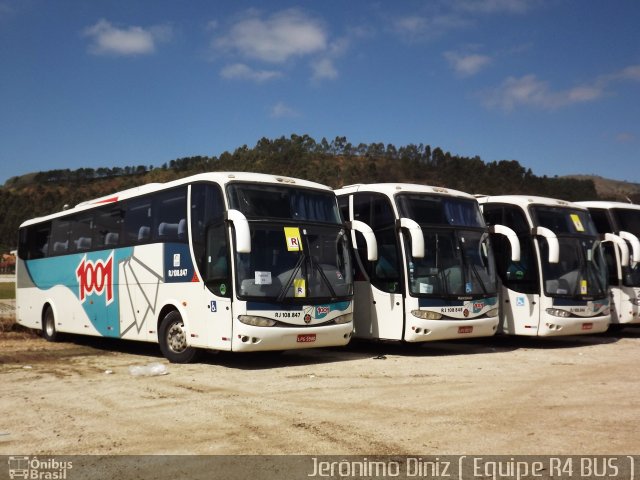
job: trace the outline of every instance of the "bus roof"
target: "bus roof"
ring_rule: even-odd
[[[590,208],[612,209],[614,208],[621,209],[636,210],[640,210],[640,205],[627,203],[623,202],[607,201],[581,201],[576,203],[585,207]]]
[[[207,181],[219,183],[223,186],[229,183],[238,182],[244,182],[261,183],[275,185],[284,185],[332,191],[330,187],[319,183],[291,177],[258,173],[242,172],[207,172],[164,183],[150,183],[82,202],[73,207],[44,216],[30,219],[22,223],[21,227],[47,220],[86,210],[102,205],[132,198],[145,194],[199,181]]]
[[[491,203],[501,203],[517,205],[525,209],[531,205],[538,205],[566,207],[582,210],[586,210],[585,206],[576,203],[563,200],[545,197],[525,195],[500,195],[496,196],[476,196],[480,204]]]
[[[423,193],[461,197],[471,199],[475,198],[471,195],[464,192],[447,188],[424,185],[403,183],[377,183],[373,184],[359,184],[349,185],[335,190],[336,195],[343,195],[358,192],[373,192],[382,193],[390,197],[398,193]]]

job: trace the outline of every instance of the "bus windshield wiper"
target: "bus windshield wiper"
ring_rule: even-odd
[[[277,299],[278,302],[282,302],[285,297],[287,292],[289,288],[292,284],[296,274],[300,270],[303,263],[306,257],[304,251],[301,251],[301,253],[296,264],[292,270],[291,274],[279,293]]]

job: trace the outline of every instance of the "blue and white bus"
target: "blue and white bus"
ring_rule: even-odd
[[[500,226],[488,229],[480,212],[477,200],[469,194],[455,190],[421,185],[389,183],[347,186],[336,191],[343,218],[370,226],[374,234],[373,241],[357,232],[352,233],[356,269],[354,319],[354,337],[366,339],[379,339],[417,342],[487,336],[495,334],[498,322],[498,296],[496,271],[489,235],[490,231],[504,235],[512,245],[513,258],[517,261],[519,248],[515,232]],[[377,249],[377,258],[369,256],[372,241]]]
[[[615,236],[612,241],[604,243],[605,256],[609,270],[609,275],[611,303],[611,325],[640,324],[640,239],[640,205],[607,201],[586,201],[576,203],[588,208],[596,228],[601,235],[605,236],[613,234],[621,240],[616,241]]]
[[[499,332],[514,335],[539,336],[554,336],[604,332],[610,324],[610,305],[608,293],[608,274],[600,237],[586,208],[566,201],[541,197],[518,195],[478,197],[483,214],[488,225],[501,224],[511,228],[518,235],[520,246],[520,261],[514,261],[510,258],[509,247],[499,236],[493,238],[495,249],[498,274],[501,281],[501,292]]]
[[[149,184],[79,204],[71,209],[23,222],[19,229],[16,306],[18,324],[42,330],[44,338],[54,341],[61,332],[155,342],[171,362],[191,362],[199,349],[235,351],[279,350],[348,344],[353,330],[352,315],[353,278],[346,227],[342,224],[335,195],[327,186],[298,179],[251,173],[206,173],[163,184]]]

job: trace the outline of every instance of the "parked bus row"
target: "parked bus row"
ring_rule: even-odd
[[[506,334],[545,336],[603,332],[612,324],[640,323],[640,206],[603,202],[573,203],[531,196],[475,196],[445,188],[405,184],[353,185],[334,191],[324,185],[293,178],[251,173],[206,173],[164,184],[150,184],[82,203],[70,209],[24,222],[20,227],[16,280],[16,313],[18,324],[41,330],[46,340],[56,340],[61,332],[155,342],[171,362],[191,362],[200,350],[255,351],[346,345],[352,337],[416,342]]]

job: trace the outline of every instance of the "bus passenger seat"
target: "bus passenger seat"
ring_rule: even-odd
[[[77,250],[87,250],[91,248],[92,241],[91,237],[79,237],[78,239],[74,241]]]
[[[114,232],[110,232],[105,235],[105,246],[113,246],[118,244],[119,234]]]
[[[67,241],[61,242],[55,242],[53,246],[53,252],[55,253],[59,253],[66,252],[68,249],[68,239]]]
[[[178,237],[181,241],[186,239],[186,229],[187,231],[186,224],[186,218],[185,220],[184,218],[179,221],[178,226]]]
[[[138,233],[138,241],[144,241],[149,240],[150,236],[150,227],[148,226],[141,226]]]
[[[171,223],[163,222],[159,224],[158,231],[159,237],[176,237],[178,233],[178,223]]]

